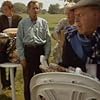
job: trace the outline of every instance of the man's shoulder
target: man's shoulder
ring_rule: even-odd
[[[0,19],[8,18],[5,16],[5,15],[0,15]]]
[[[14,17],[19,18],[23,18],[19,15],[15,14]]]
[[[64,28],[65,26],[69,25],[67,18],[63,18],[61,19],[60,19],[57,25]]]
[[[67,21],[67,18],[63,18],[61,19],[59,20],[61,21]]]
[[[47,24],[47,20],[43,18],[39,17],[38,16],[38,20],[41,22],[46,22]]]
[[[61,19],[60,19],[58,23],[66,23],[67,24],[68,22],[67,18],[63,18]]]
[[[28,18],[24,18],[19,22],[24,24],[29,22],[31,20]]]

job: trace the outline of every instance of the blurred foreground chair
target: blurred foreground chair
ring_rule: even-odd
[[[36,75],[32,77],[30,84],[31,100],[100,100],[100,83],[99,81],[92,78],[88,76],[83,75],[75,73],[58,72],[49,72],[45,73],[41,73]]]
[[[47,83],[35,85],[33,87],[32,86],[30,90],[31,92],[31,100],[100,100],[100,92],[99,92],[92,88],[88,87],[84,85],[81,85],[73,83],[64,83],[54,82],[50,82],[52,83]]]
[[[77,72],[71,72],[73,73],[69,72],[71,73],[63,72],[47,72],[45,73],[41,73],[36,75],[32,77],[30,84],[30,88],[31,88],[36,85],[41,84],[53,82],[62,83],[74,83],[80,85],[84,85],[88,87],[90,87],[96,90],[100,91],[100,81],[97,80],[89,76],[84,75],[76,73]]]

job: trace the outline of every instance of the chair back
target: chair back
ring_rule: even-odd
[[[73,83],[59,83],[54,82],[50,83],[45,83],[36,85],[31,88],[31,100],[100,100],[100,92],[99,92],[96,90],[91,88],[84,85],[80,85]]]
[[[75,73],[60,72],[48,72],[46,73],[42,73],[38,74],[33,77],[32,78],[30,84],[30,88],[31,88],[35,85],[45,83],[55,82],[62,83],[74,83],[80,85],[80,84],[83,85],[90,87],[99,91],[100,91],[100,82],[97,80],[93,78],[88,76]]]

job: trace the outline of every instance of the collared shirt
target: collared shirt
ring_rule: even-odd
[[[68,18],[62,18],[58,23],[55,28],[53,33],[52,34],[53,38],[56,40],[61,42],[61,44],[63,44],[64,38],[64,34],[65,30],[64,30],[66,26],[69,26],[70,25],[68,20],[66,19]]]
[[[55,26],[54,34],[58,34],[61,33],[61,30],[64,30],[64,27],[69,25],[69,23],[67,19],[68,18],[62,18],[58,23],[56,27]]]
[[[51,37],[49,31],[48,25],[46,20],[42,18],[38,17],[36,21],[33,21],[29,18],[24,19],[19,23],[18,30],[17,34],[16,45],[20,58],[20,59],[24,59],[25,58],[24,55],[24,45],[28,44],[31,45],[38,44],[40,45],[45,44],[45,49],[44,47],[45,51],[45,55],[47,59],[49,55],[51,50]]]
[[[9,27],[13,26],[12,25],[12,17],[8,17]]]

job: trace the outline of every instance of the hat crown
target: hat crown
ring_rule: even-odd
[[[81,0],[78,2],[72,7],[73,9],[85,6],[89,6],[93,5],[100,6],[100,0]]]
[[[68,8],[69,8],[75,5],[75,2],[66,2],[64,6]]]

